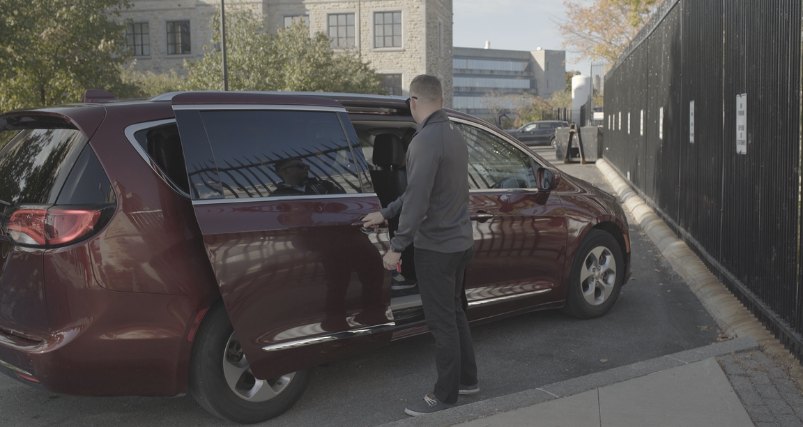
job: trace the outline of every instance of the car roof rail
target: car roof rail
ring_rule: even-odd
[[[84,92],[82,102],[85,103],[106,103],[116,101],[119,99],[109,92],[101,89],[89,89]]]

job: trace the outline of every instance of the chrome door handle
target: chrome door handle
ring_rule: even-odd
[[[473,221],[478,221],[482,222],[487,221],[495,217],[494,216],[493,214],[484,213],[480,212],[481,213],[471,213],[469,218]]]

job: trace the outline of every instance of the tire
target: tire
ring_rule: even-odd
[[[556,148],[556,140],[553,136],[550,141],[550,145],[553,149]]]
[[[280,415],[293,406],[303,393],[308,385],[312,375],[312,369],[301,371],[266,381],[258,380],[252,375],[246,359],[241,349],[223,304],[219,303],[211,308],[197,331],[196,337],[190,359],[189,392],[202,408],[225,420],[246,424],[261,422]]]
[[[583,319],[589,319],[599,317],[607,313],[617,300],[623,281],[625,273],[625,266],[621,249],[615,238],[610,234],[604,231],[595,229],[590,231],[581,244],[574,259],[570,276],[566,305],[563,310],[568,315]]]

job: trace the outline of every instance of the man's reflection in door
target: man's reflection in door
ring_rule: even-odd
[[[367,236],[357,228],[341,222],[336,225],[317,224],[314,214],[328,222],[338,213],[350,209],[346,203],[338,202],[319,202],[299,203],[295,202],[291,211],[279,215],[278,220],[283,225],[294,228],[297,232],[291,240],[294,247],[307,253],[307,257],[322,265],[324,279],[326,284],[325,317],[320,325],[325,332],[340,332],[364,325],[372,325],[387,322],[386,308],[382,303],[384,272],[380,255]],[[347,300],[349,288],[354,272],[362,292],[358,308]]]

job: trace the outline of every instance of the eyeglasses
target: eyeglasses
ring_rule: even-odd
[[[408,109],[412,108],[411,107],[411,99],[415,99],[418,100],[418,97],[412,96],[410,97],[408,97],[405,101],[406,104]]]

